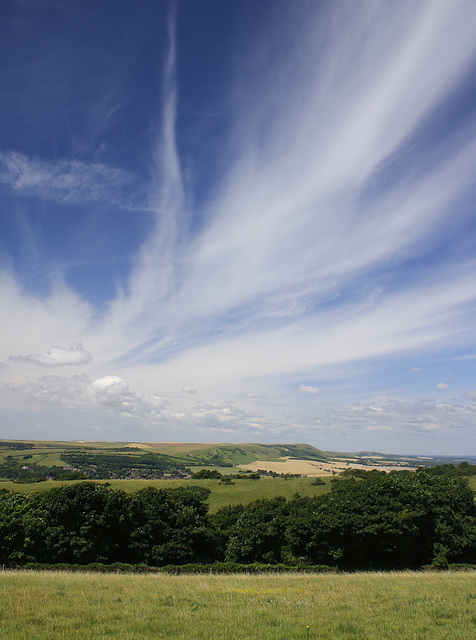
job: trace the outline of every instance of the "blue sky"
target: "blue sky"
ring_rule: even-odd
[[[0,437],[136,441],[307,442],[326,450],[377,450],[394,453],[476,455],[476,221],[475,217],[476,115],[476,5],[472,0],[384,1],[186,0],[171,2],[116,0],[5,0],[0,9]]]

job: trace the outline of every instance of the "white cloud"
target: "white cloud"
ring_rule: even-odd
[[[193,394],[197,393],[197,390],[193,388],[189,387],[184,387],[181,389],[183,393],[189,394]]]
[[[12,391],[21,395],[25,393],[28,402],[41,405],[61,407],[74,410],[81,410],[83,407],[83,398],[85,390],[90,381],[90,377],[85,374],[80,374],[69,377],[64,377],[57,375],[47,375],[39,377],[37,380],[31,380],[25,383],[19,383],[12,386]]]
[[[299,391],[309,394],[315,395],[320,393],[320,389],[316,387],[301,384],[299,388]]]
[[[0,323],[2,330],[0,336],[0,360],[6,361],[13,352],[17,354],[37,354],[41,358],[41,349],[46,344],[80,345],[89,330],[93,312],[92,307],[60,282],[53,285],[49,294],[42,297],[25,292],[16,279],[7,272],[0,270]]]
[[[249,391],[242,394],[242,397],[247,398],[262,399],[266,399],[267,397],[266,393]]]
[[[111,412],[145,420],[150,420],[159,419],[161,415],[161,411],[168,405],[168,401],[157,396],[149,397],[135,391],[121,378],[117,376],[106,376],[96,380],[87,388],[84,400],[91,403],[92,405]]]
[[[121,377],[110,375],[93,380],[86,373],[69,377],[54,375],[42,376],[36,380],[30,380],[11,385],[9,390],[20,395],[24,395],[28,402],[46,406],[55,406],[82,412],[97,411],[103,413],[137,419],[144,422],[161,420],[162,413],[169,405],[169,401],[157,395],[147,396],[136,391]]]
[[[87,163],[76,160],[60,160],[56,162],[35,157],[30,157],[15,151],[0,151],[0,183],[5,185],[13,191],[26,195],[35,195],[50,200],[74,204],[88,202],[113,202],[125,204],[129,197],[128,193],[134,185],[134,178],[124,170],[119,168],[113,168],[97,163]]]
[[[444,383],[441,382],[437,384],[436,388],[441,390],[443,389],[447,389],[448,387],[448,385]]]
[[[17,355],[15,356],[11,355],[8,359],[13,362],[21,362],[34,364],[43,367],[53,367],[89,364],[92,360],[92,356],[88,351],[84,350],[81,344],[76,344],[66,348],[55,346],[50,347],[44,354],[37,354],[33,353],[25,356]]]
[[[421,449],[426,446],[428,451],[443,453],[448,450],[461,454],[465,451],[463,443],[470,447],[476,436],[472,424],[476,415],[476,403],[456,403],[441,404],[432,398],[419,398],[403,400],[396,398],[385,398],[378,401],[359,402],[352,405],[338,404],[320,405],[319,429],[327,432],[328,441],[335,438],[330,431],[334,428],[342,442],[349,441],[365,443],[366,439],[373,451],[380,441],[372,440],[373,435],[367,439],[366,433],[386,432],[392,436],[386,436],[387,448],[390,442],[393,450],[404,453],[415,449],[415,441]],[[430,443],[425,438],[429,432],[435,440]]]

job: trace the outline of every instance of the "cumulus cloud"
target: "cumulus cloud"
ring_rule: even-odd
[[[145,422],[159,420],[164,409],[169,406],[169,401],[157,395],[149,396],[140,393],[135,390],[121,377],[112,375],[99,378],[94,380],[87,374],[81,374],[69,377],[54,375],[48,375],[42,376],[36,380],[29,380],[25,383],[9,384],[9,390],[20,394],[24,393],[28,402],[71,409],[82,412],[98,411],[102,413],[137,419]]]
[[[81,410],[84,405],[83,399],[85,390],[90,382],[90,377],[85,374],[80,374],[69,377],[65,377],[56,375],[48,375],[42,376],[37,380],[21,384],[12,385],[11,390],[18,393],[25,392],[27,399],[30,403],[37,403],[55,407],[55,406],[77,410]]]
[[[447,389],[448,387],[449,386],[445,383],[444,383],[441,382],[436,385],[436,388],[441,390],[443,389]]]
[[[184,396],[164,397],[155,394],[150,396],[137,392],[122,377],[111,375],[92,380],[86,373],[69,377],[53,375],[42,376],[38,380],[10,386],[10,392],[25,393],[29,403],[72,410],[87,413],[96,412],[138,422],[145,428],[160,428],[164,427],[209,432],[217,431],[241,433],[250,432],[278,432],[283,428],[278,419],[253,415],[229,402],[202,403],[196,402],[193,406],[183,409],[173,405],[174,400],[179,403]]]
[[[53,346],[48,349],[42,354],[33,353],[28,355],[24,355],[9,356],[9,361],[16,362],[28,363],[44,367],[75,366],[88,364],[92,361],[92,357],[90,353],[83,348],[81,343],[65,347]]]
[[[182,387],[181,391],[184,393],[189,394],[193,394],[197,393],[197,390],[193,388],[189,387]]]
[[[362,443],[366,442],[374,451],[379,441],[375,439],[375,434],[384,433],[387,446],[391,443],[393,450],[403,452],[414,450],[416,441],[420,449],[441,453],[448,450],[461,454],[465,450],[461,448],[475,441],[474,422],[476,415],[476,402],[462,403],[455,402],[443,404],[432,398],[420,397],[406,400],[395,398],[387,398],[380,401],[358,402],[348,405],[340,403],[330,403],[319,406],[319,431],[323,432],[323,436],[328,442],[334,440],[333,430],[337,433],[337,440],[343,442]],[[427,440],[428,433],[433,437],[431,442]]]
[[[123,397],[126,395],[134,395],[128,384],[121,378],[117,376],[105,376],[94,381],[90,386],[88,390],[94,398],[104,399],[111,398]]]
[[[299,388],[299,391],[309,394],[313,394],[313,395],[321,393],[319,388],[307,385],[301,384]]]
[[[95,406],[114,413],[114,412],[131,417],[148,420],[160,417],[161,410],[165,408],[168,404],[166,400],[156,396],[152,397],[148,397],[132,389],[126,381],[117,376],[105,376],[94,381],[87,388],[84,400]]]

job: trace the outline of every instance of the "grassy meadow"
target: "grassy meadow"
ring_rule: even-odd
[[[314,479],[305,477],[284,479],[280,478],[262,477],[259,481],[245,480],[235,480],[235,485],[221,485],[219,480],[113,480],[95,481],[102,483],[108,483],[114,488],[120,488],[129,493],[136,491],[147,486],[153,486],[157,488],[172,488],[185,487],[194,485],[208,488],[211,492],[208,501],[210,512],[214,513],[224,505],[247,504],[254,500],[264,498],[272,498],[280,496],[290,499],[296,494],[303,496],[321,495],[330,491],[330,477],[322,478],[326,485],[317,486],[311,485]],[[75,483],[76,481],[65,482],[51,481],[27,484],[21,484],[5,481],[0,483],[0,487],[13,492],[29,492],[47,490],[60,486]],[[469,479],[471,488],[476,491],[476,476]]]
[[[474,640],[476,627],[476,573],[412,573],[317,575],[240,575],[218,576],[120,575],[13,572],[0,572],[0,637],[4,640],[108,639],[129,640],[297,640],[305,639],[334,640],[391,640],[397,639],[438,640]]]
[[[212,490],[208,499],[210,512],[214,514],[221,506],[240,504],[247,504],[257,499],[283,496],[290,499],[297,493],[303,496],[309,496],[320,495],[330,490],[330,478],[325,478],[326,485],[312,486],[313,478],[306,477],[285,479],[281,478],[263,477],[259,480],[235,480],[235,485],[221,485],[219,480],[119,480],[95,481],[99,483],[107,483],[113,488],[120,488],[129,493],[133,492],[147,486],[153,486],[157,488],[173,488],[193,486],[201,486]],[[77,482],[48,481],[28,484],[20,484],[12,482],[1,482],[0,487],[15,492],[28,492],[45,490]]]

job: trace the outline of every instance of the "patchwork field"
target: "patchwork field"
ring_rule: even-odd
[[[71,640],[158,640],[300,640],[304,639],[335,640],[392,640],[396,639],[439,640],[474,640],[476,624],[476,573],[415,573],[328,575],[246,575],[216,576],[118,575],[11,572],[0,572],[1,640],[53,640],[64,638]]]
[[[402,457],[368,452],[351,454],[323,451],[307,444],[274,444],[184,443],[176,442],[162,443],[17,441],[0,440],[0,489],[29,492],[49,489],[75,478],[63,478],[57,473],[68,473],[68,469],[99,482],[104,481],[130,492],[149,485],[174,488],[190,482],[211,489],[209,501],[211,513],[228,504],[248,503],[259,498],[292,497],[297,493],[303,496],[311,496],[329,491],[331,477],[349,468],[399,470],[412,469],[421,464],[461,463],[461,458]],[[226,475],[262,470],[279,474],[301,474],[302,478],[275,478],[263,477],[258,481],[234,479],[234,484],[225,485],[216,480],[175,479],[179,475],[185,476],[204,468],[217,470]],[[312,484],[312,479],[321,476],[326,484],[318,488]],[[56,480],[50,480],[50,467],[56,469]],[[472,487],[476,489],[476,475],[469,479]],[[30,479],[24,477],[35,473],[38,468],[38,476]],[[468,458],[471,463],[476,461]]]
[[[313,476],[323,476],[339,472],[349,467],[368,469],[413,469],[419,466],[449,463],[458,464],[464,460],[474,463],[476,459],[468,458],[405,456],[369,452],[353,453],[341,453],[320,450],[309,444],[210,443],[156,442],[86,442],[14,441],[0,440],[0,464],[5,463],[8,458],[18,461],[23,464],[58,465],[68,464],[68,455],[74,453],[114,456],[132,455],[138,462],[144,456],[155,454],[168,457],[172,466],[223,468],[229,473],[234,470],[247,469],[252,470],[261,469],[279,473],[296,473]]]

